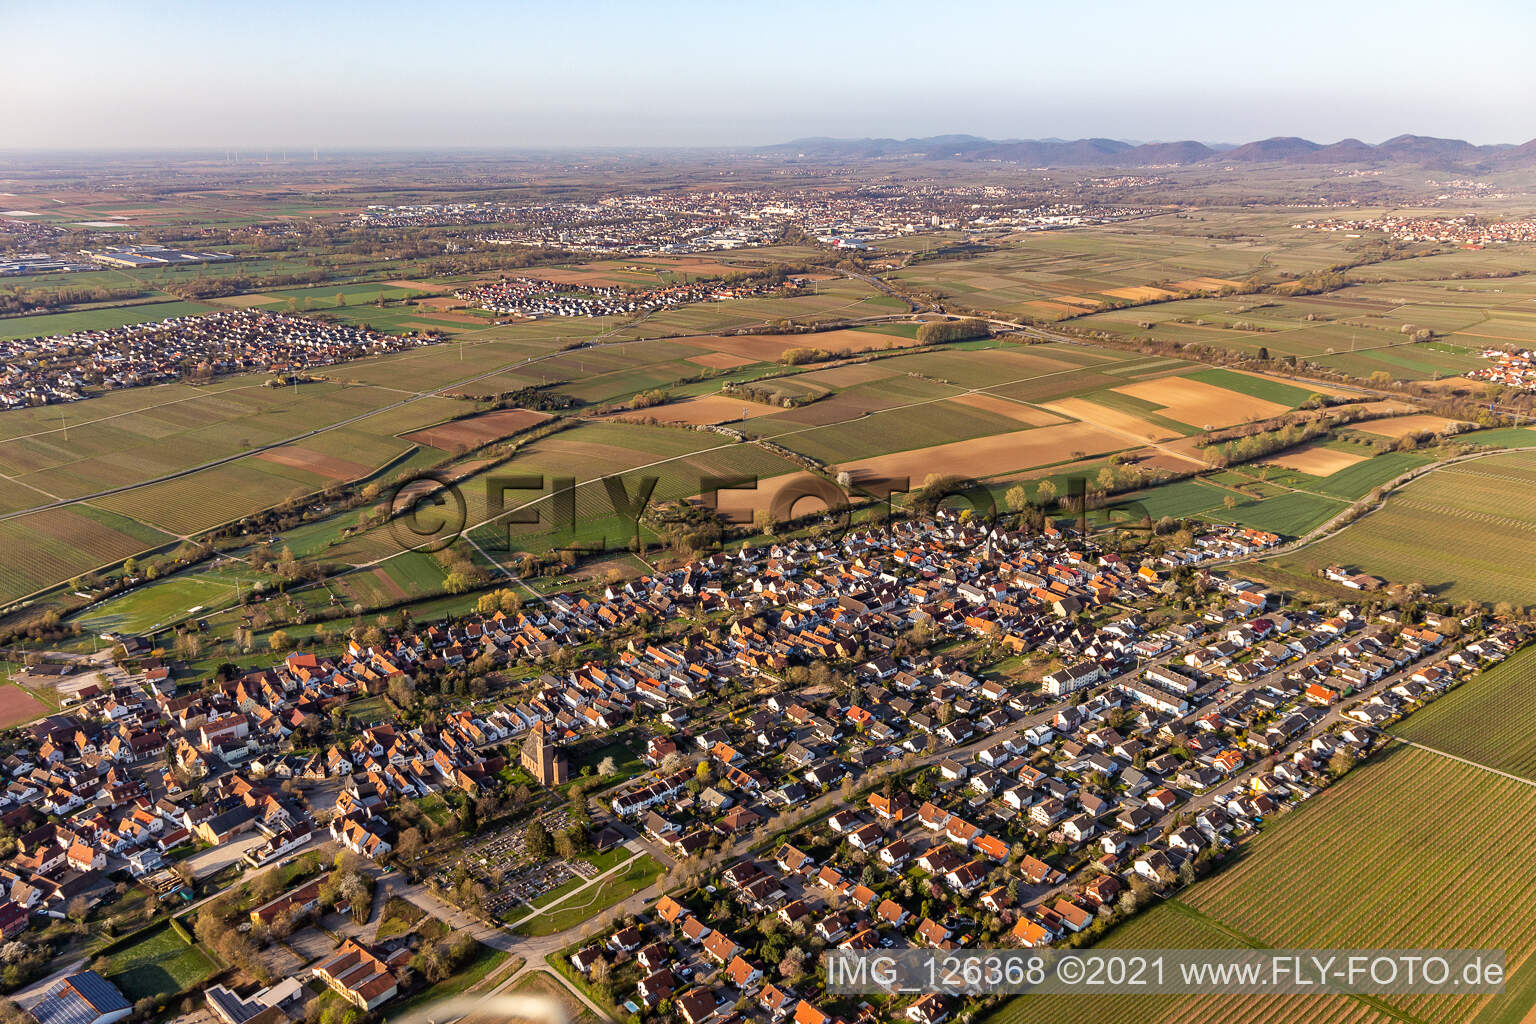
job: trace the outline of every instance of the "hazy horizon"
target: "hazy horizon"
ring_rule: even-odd
[[[1404,133],[1518,145],[1536,136],[1528,98],[1536,89],[1536,67],[1517,59],[1447,74],[1486,53],[1488,37],[1530,38],[1536,11],[1502,0],[1477,1],[1450,20],[1423,0],[1401,4],[1390,14],[1305,0],[1278,20],[1202,0],[1149,19],[1143,7],[1115,2],[1076,12],[989,2],[953,4],[939,19],[931,6],[900,0],[870,9],[794,1],[761,11],[678,1],[633,8],[611,3],[460,4],[430,13],[395,1],[333,3],[318,11],[290,0],[238,12],[176,0],[112,4],[91,0],[64,11],[0,10],[13,68],[13,112],[0,149],[81,151],[362,150],[734,148],[816,137],[901,139],[958,133],[996,139],[1103,138],[1236,144],[1274,136],[1301,136],[1324,144],[1351,137],[1374,143]]]

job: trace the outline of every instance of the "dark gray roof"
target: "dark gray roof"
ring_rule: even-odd
[[[87,971],[65,977],[30,1011],[40,1024],[90,1024],[105,1015],[131,1010],[131,1004],[117,988],[94,971]]]

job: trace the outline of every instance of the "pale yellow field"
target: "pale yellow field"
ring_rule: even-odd
[[[1103,290],[1104,294],[1133,301],[1141,302],[1172,297],[1175,293],[1149,286],[1135,286]]]
[[[842,464],[837,468],[855,473],[908,478],[913,485],[920,485],[928,476],[952,474],[982,478],[1018,470],[1064,462],[1132,447],[1123,436],[1090,424],[1078,422],[1036,428],[883,455]]]
[[[849,329],[837,329],[829,331],[790,335],[721,336],[709,335],[679,339],[679,344],[698,349],[748,358],[752,361],[775,361],[787,350],[793,348],[808,348],[855,353],[884,349],[914,347],[919,344],[915,338]]]
[[[1120,386],[1112,390],[1163,406],[1162,415],[1199,428],[1221,427],[1279,415],[1290,411],[1287,406],[1231,391],[1200,381],[1176,377],[1166,377]]]
[[[1283,455],[1267,459],[1267,463],[1315,476],[1326,477],[1355,464],[1365,461],[1366,456],[1310,445],[1290,451]]]
[[[1102,426],[1107,429],[1128,435],[1140,441],[1155,442],[1181,436],[1176,432],[1130,413],[1098,404],[1087,399],[1072,397],[1044,403],[1045,407],[1071,418]]]
[[[1411,433],[1426,431],[1439,432],[1455,421],[1431,414],[1415,414],[1376,420],[1367,420],[1352,424],[1351,429],[1396,439]]]
[[[1077,314],[1083,312],[1083,310],[1065,303],[1042,300],[1030,300],[1022,305],[1042,315],[1058,317]]]
[[[697,397],[644,409],[614,414],[613,418],[655,420],[661,422],[687,424],[697,426],[723,424],[757,416],[769,415],[784,411],[775,406],[717,394]]]
[[[1208,291],[1219,290],[1226,287],[1237,287],[1242,283],[1234,280],[1209,277],[1199,277],[1176,282],[1173,283],[1172,287],[1179,290],[1188,291]]]

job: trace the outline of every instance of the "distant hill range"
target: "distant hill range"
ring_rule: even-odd
[[[995,141],[968,135],[947,135],[903,140],[808,138],[760,148],[757,152],[822,159],[876,159],[907,158],[1003,161],[1034,167],[1085,167],[1130,168],[1174,165],[1279,164],[1337,165],[1407,164],[1437,167],[1499,169],[1536,166],[1536,139],[1521,145],[1474,145],[1465,141],[1404,134],[1374,146],[1353,138],[1326,145],[1296,137],[1270,138],[1233,147],[1215,147],[1193,140],[1136,144],[1106,138]]]

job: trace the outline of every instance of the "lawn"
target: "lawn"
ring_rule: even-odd
[[[577,926],[653,884],[663,873],[663,867],[648,855],[642,854],[632,859],[625,868],[550,910],[517,927],[516,933],[527,936],[540,936],[552,934]]]
[[[400,1001],[388,1003],[382,1012],[379,1020],[402,1019],[416,1009],[458,996],[485,978],[509,957],[507,952],[477,943],[474,958],[459,972]]]
[[[131,1002],[147,997],[163,997],[183,992],[206,981],[216,970],[214,962],[199,948],[186,942],[166,922],[116,944],[94,962],[93,968],[120,988]]]
[[[213,609],[236,603],[237,587],[234,576],[225,577],[221,572],[203,571],[175,576],[143,585],[92,607],[74,619],[84,629],[94,633],[110,630],[128,633],[144,633],[159,625],[184,618],[192,608]],[[247,593],[257,574],[248,574],[239,586]]]

